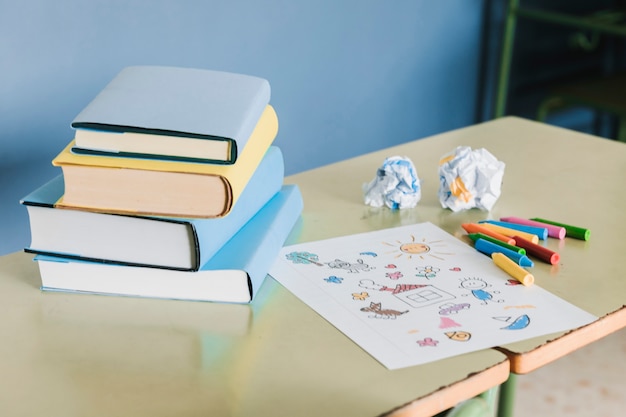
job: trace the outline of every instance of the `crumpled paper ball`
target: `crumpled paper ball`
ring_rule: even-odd
[[[467,146],[460,146],[440,159],[439,166],[440,185],[439,190],[439,199],[442,207],[450,209],[455,212],[473,208],[489,211],[500,197],[505,166],[504,162],[499,161],[496,157],[484,148],[473,150]]]
[[[419,179],[413,162],[408,157],[393,156],[385,159],[381,167],[377,170],[375,178],[369,183],[363,185],[364,198],[365,204],[375,207],[380,207],[384,205],[392,209],[414,208],[421,198],[421,188]]]

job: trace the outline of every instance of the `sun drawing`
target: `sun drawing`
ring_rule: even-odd
[[[411,235],[411,240],[407,242],[396,241],[396,243],[381,242],[384,244],[398,249],[390,253],[399,252],[394,258],[398,258],[404,255],[408,256],[409,260],[413,258],[413,256],[417,256],[421,259],[425,259],[425,256],[433,257],[440,260],[444,260],[443,255],[452,255],[452,253],[436,252],[437,247],[445,246],[445,242],[441,240],[433,241],[427,241],[426,237],[419,241],[416,240],[415,236]]]

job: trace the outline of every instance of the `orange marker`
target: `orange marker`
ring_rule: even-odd
[[[481,223],[480,225],[497,233],[499,233],[512,239],[514,236],[518,236],[522,237],[531,242],[537,244],[539,239],[537,235],[532,234],[509,228],[489,223]]]
[[[460,226],[462,226],[464,230],[468,233],[482,233],[504,242],[511,245],[515,245],[515,241],[512,237],[508,237],[502,234],[487,228],[482,225],[474,223],[464,223]]]

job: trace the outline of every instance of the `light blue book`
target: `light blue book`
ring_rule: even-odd
[[[222,218],[194,219],[124,215],[68,209],[54,206],[64,193],[64,177],[60,175],[22,199],[21,203],[27,207],[30,221],[31,243],[24,251],[68,258],[129,265],[158,267],[185,270],[197,270],[204,264],[265,204],[281,189],[284,177],[284,160],[280,148],[271,146],[230,212]]]
[[[230,164],[235,162],[270,100],[271,91],[269,82],[262,78],[249,75],[202,69],[160,66],[132,66],[125,68],[76,116],[71,125],[76,129],[74,152],[78,152],[133,157],[137,156],[181,160],[189,159]]]
[[[302,197],[297,185],[286,185],[247,223],[198,271],[180,271],[165,269],[115,265],[73,260],[39,255],[35,257],[39,267],[42,281],[42,290],[171,299],[241,303],[250,302],[257,293],[286,240],[300,216],[303,206]]]

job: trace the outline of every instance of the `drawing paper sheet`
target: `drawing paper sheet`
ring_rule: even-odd
[[[593,322],[596,317],[535,285],[527,287],[520,284],[495,265],[491,259],[431,223],[423,223],[284,247],[269,274],[389,369],[396,369],[430,362],[456,355],[510,343],[542,335],[569,330]]]

